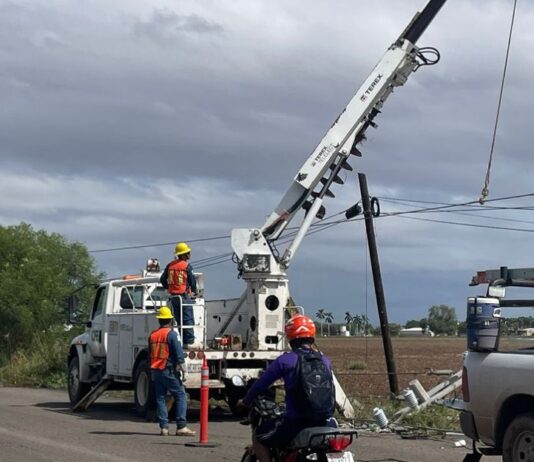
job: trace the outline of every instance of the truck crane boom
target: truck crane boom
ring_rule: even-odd
[[[246,344],[253,348],[284,350],[285,346],[280,328],[287,317],[290,300],[287,276],[285,272],[314,219],[324,216],[323,199],[327,196],[334,196],[330,189],[332,183],[343,183],[338,174],[341,169],[352,170],[346,159],[351,155],[362,156],[357,146],[365,137],[365,131],[370,126],[376,126],[374,120],[394,88],[403,85],[412,73],[420,67],[437,63],[439,59],[439,52],[433,48],[420,48],[414,45],[447,0],[429,0],[423,11],[416,14],[408,26],[389,48],[296,174],[287,192],[261,228],[241,228],[232,230],[231,241],[240,276],[248,284],[245,292],[237,303],[226,323],[221,326],[220,332],[227,328],[234,318],[245,312],[249,323]],[[278,255],[274,244],[302,207],[306,213],[295,235],[282,256]]]
[[[410,74],[423,65],[436,63],[440,56],[435,49],[419,49],[414,45],[446,0],[431,0],[422,12],[415,15],[411,23],[401,35],[391,46],[358,90],[296,174],[290,187],[278,205],[260,229],[269,242],[277,240],[281,234],[300,209],[304,208],[307,213],[294,240],[281,258],[282,266],[287,267],[316,215],[319,219],[325,213],[322,204],[325,195],[332,195],[329,189],[332,182],[342,183],[337,173],[342,169],[352,169],[346,161],[350,155],[362,156],[356,145],[364,139],[364,132],[370,125],[374,126],[374,119],[395,87],[404,85]],[[423,55],[428,51],[433,52],[436,59],[431,60]],[[320,189],[315,190],[320,183]]]

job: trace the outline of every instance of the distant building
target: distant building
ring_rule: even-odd
[[[519,335],[524,336],[534,336],[534,328],[524,328],[522,329],[518,329],[518,331]]]
[[[424,329],[420,327],[414,327],[410,328],[402,328],[400,331],[399,335],[408,337],[408,336],[412,337],[419,336],[427,336],[434,337],[435,334],[429,329]]]

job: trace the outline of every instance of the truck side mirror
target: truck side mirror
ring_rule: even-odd
[[[71,324],[82,324],[83,322],[84,321],[80,321],[79,317],[78,306],[78,299],[76,295],[70,295],[67,299],[67,304],[69,316],[68,322]]]

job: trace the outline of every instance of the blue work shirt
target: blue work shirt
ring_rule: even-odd
[[[297,379],[296,374],[296,369],[298,358],[298,354],[293,351],[281,354],[275,361],[273,361],[257,381],[253,385],[248,392],[243,400],[245,405],[250,406],[256,397],[266,392],[267,390],[276,380],[283,379],[285,392],[286,418],[296,420],[300,418],[296,405],[292,400],[290,391],[293,387]],[[321,353],[323,362],[331,373],[332,368],[330,360],[325,355]],[[300,348],[299,351],[310,352],[313,351],[308,348]]]

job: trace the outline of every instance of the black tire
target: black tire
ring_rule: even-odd
[[[91,389],[91,384],[89,383],[81,382],[80,377],[80,363],[79,358],[76,354],[69,362],[68,381],[68,391],[71,407],[78,403]]]
[[[534,413],[526,413],[515,418],[508,426],[505,433],[503,441],[503,462],[523,462],[534,461]]]
[[[239,411],[236,403],[246,395],[246,391],[245,387],[237,387],[230,383],[226,383],[225,388],[226,399],[232,414],[235,417],[241,416],[241,412]]]
[[[257,459],[250,449],[247,449],[243,455],[241,461],[242,462],[257,462]]]
[[[134,377],[134,396],[136,411],[139,416],[145,418],[149,417],[156,407],[154,385],[151,379],[151,375],[148,360],[143,358],[138,364],[135,370]]]

